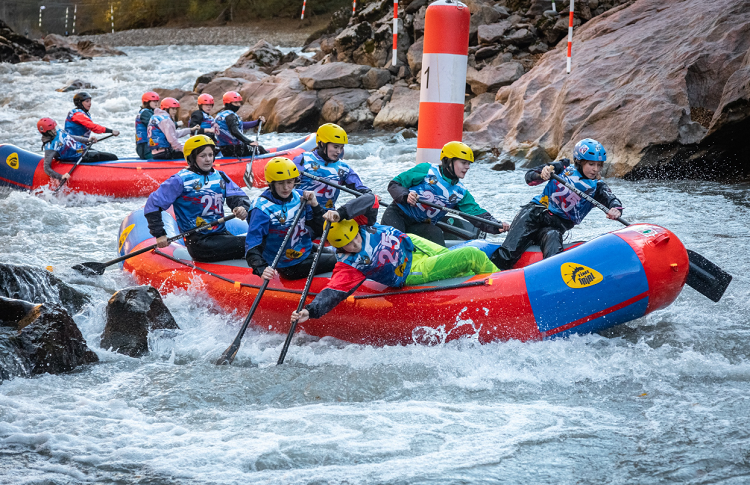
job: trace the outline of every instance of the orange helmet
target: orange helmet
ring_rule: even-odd
[[[56,122],[50,118],[46,117],[41,119],[37,123],[37,127],[39,132],[43,134],[53,129],[57,126]]]
[[[166,110],[170,108],[178,108],[180,107],[180,103],[176,99],[169,97],[162,99],[160,106],[161,110]]]
[[[156,92],[150,91],[145,93],[142,96],[142,103],[146,104],[147,103],[151,101],[160,101],[160,97]]]
[[[234,91],[226,92],[223,96],[223,102],[225,105],[234,102],[241,102],[242,98],[240,94]]]
[[[197,102],[198,105],[213,105],[214,103],[214,99],[211,95],[207,93],[203,93],[198,97]]]

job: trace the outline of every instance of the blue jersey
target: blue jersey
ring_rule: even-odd
[[[159,126],[160,123],[165,120],[170,120],[173,124],[174,122],[168,114],[154,114],[149,121],[147,132],[149,141],[149,145],[152,149],[171,148],[171,144]]]
[[[65,123],[65,131],[70,134],[76,136],[89,137],[91,134],[91,130],[76,122],[72,119],[74,114],[78,113],[82,113],[91,120],[90,114],[86,111],[78,108],[75,108],[69,112],[66,118]]]
[[[235,112],[228,109],[225,109],[218,114],[214,120],[219,132],[215,133],[218,146],[237,145],[242,144],[242,141],[236,138],[230,131],[226,119],[229,116],[233,115],[237,116]]]
[[[359,233],[362,238],[362,248],[357,254],[345,253],[337,253],[337,260],[358,270],[368,278],[390,287],[400,287],[404,285],[411,268],[414,245],[408,236],[392,227],[378,224],[374,224],[371,228],[361,227]]]
[[[274,198],[270,190],[267,190],[253,202],[248,220],[248,232],[246,237],[245,252],[266,242],[261,255],[269,265],[274,260],[284,238],[289,230],[293,230],[291,236],[287,243],[277,266],[282,268],[296,265],[305,260],[310,254],[312,247],[312,240],[310,232],[306,225],[306,221],[313,219],[311,206],[301,207],[302,191],[294,190],[290,201],[284,202]],[[307,211],[300,217],[296,226],[291,229],[291,224],[300,209]]]
[[[458,181],[455,185],[444,179],[437,165],[430,165],[424,177],[419,183],[408,189],[417,193],[419,198],[437,205],[450,208],[456,208],[468,192],[462,182]],[[412,219],[418,222],[429,222],[433,224],[439,221],[445,216],[446,212],[441,210],[420,204],[414,206],[407,204],[398,203],[398,207],[402,209],[404,213]]]
[[[56,151],[59,154],[58,159],[61,161],[77,161],[83,154],[86,148],[86,145],[77,141],[69,134],[64,130],[58,129],[55,138],[44,144],[43,149]]]
[[[565,220],[569,220],[575,224],[579,224],[590,211],[593,205],[555,180],[550,180],[546,185],[542,193],[534,198],[532,202],[546,207],[549,211]],[[584,178],[572,164],[559,175],[567,182],[573,185],[581,191],[589,195],[593,198],[599,181]]]
[[[201,113],[203,117],[200,126],[203,129],[209,129],[214,127],[215,123],[215,121],[213,117],[204,111],[203,110],[199,110]]]
[[[162,183],[160,187],[150,195],[144,208],[144,214],[168,209],[172,205],[180,231],[183,232],[204,222],[211,222],[222,217],[224,213],[224,198],[235,196],[245,196],[244,192],[232,181],[227,183],[220,172],[213,170],[207,175],[202,175],[187,169],[183,169]],[[212,229],[207,229],[201,232],[205,234],[223,232],[225,228],[223,223]]]
[[[357,174],[343,161],[325,162],[316,151],[310,152],[305,152],[294,159],[294,161],[301,173],[304,171],[340,185],[354,184],[358,190],[367,189],[361,182]],[[335,204],[340,193],[339,189],[334,188],[324,183],[302,176],[298,186],[299,190],[314,192],[320,206],[327,210],[335,209]]]
[[[148,124],[143,122],[142,122],[141,118],[144,111],[148,112],[150,114],[149,119],[153,116],[153,110],[146,108],[141,108],[135,119],[136,144],[148,143]]]

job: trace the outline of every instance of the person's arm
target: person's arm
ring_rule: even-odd
[[[610,209],[618,209],[621,214],[624,209],[621,202],[613,193],[606,183],[607,182],[599,181],[593,198]]]
[[[169,208],[183,192],[183,182],[181,178],[176,175],[174,175],[162,183],[158,189],[150,194],[144,208],[144,215],[148,222],[149,231],[154,237],[158,238],[167,235],[161,217],[161,212]]]
[[[229,130],[231,134],[241,141],[246,144],[250,144],[251,140],[244,136],[241,129],[239,117],[235,113],[227,116],[225,120],[227,124]]]
[[[150,121],[150,120],[153,115],[153,111],[149,110],[143,110],[140,115],[140,120],[146,127]]]
[[[497,220],[487,211],[479,206],[476,202],[471,193],[467,191],[462,199],[457,206],[458,210],[477,217],[506,226],[507,225]],[[470,223],[484,232],[492,234],[499,234],[505,230],[507,230],[507,226],[501,229],[493,225],[483,223],[467,219]]]
[[[45,150],[44,155],[44,172],[51,178],[58,180],[62,180],[62,175],[51,168],[51,164],[53,159],[59,156],[59,153],[55,150]]]
[[[203,121],[203,115],[200,109],[195,111],[191,115],[190,120],[189,118],[188,128],[192,128],[195,126],[200,126]],[[195,134],[205,134],[204,129],[200,128]]]
[[[87,144],[91,141],[91,139],[86,137],[74,135],[70,135],[74,140],[80,143]]]
[[[369,193],[351,200],[336,210],[341,220],[350,219],[356,219],[359,224],[364,216],[365,225],[373,225],[377,220],[379,201],[373,193]]]
[[[253,209],[248,216],[248,230],[245,243],[245,258],[249,267],[253,269],[253,273],[259,277],[270,264],[262,256],[265,246],[270,224],[270,219],[268,215],[259,209]]]
[[[332,276],[328,284],[322,291],[318,293],[313,301],[305,307],[309,315],[309,318],[320,318],[329,312],[354,292],[366,279],[365,275],[358,270],[342,262],[337,262],[333,270]]]
[[[242,131],[246,131],[249,129],[254,128],[259,124],[259,120],[256,120],[252,121],[242,121],[241,123],[241,127]]]
[[[527,171],[525,175],[525,181],[530,186],[535,186],[546,182],[541,176],[542,170],[548,165],[553,165],[555,174],[560,175],[571,163],[569,159],[561,159],[559,161],[535,167]]]
[[[323,234],[324,224],[325,220],[323,219],[324,211],[320,205],[313,206],[307,205],[306,208],[307,213],[306,215],[306,221],[305,223],[314,235],[315,237],[319,237]]]
[[[349,171],[347,176],[344,181],[344,185],[349,188],[356,190],[362,193],[370,193],[373,191],[371,189],[364,185],[357,173],[353,169],[347,165]]]
[[[91,119],[81,112],[75,112],[71,118],[72,121],[77,123],[83,126],[94,133],[100,134],[105,133],[112,133],[113,130],[97,124],[92,121]]]
[[[226,185],[226,202],[230,209],[234,209],[237,207],[243,207],[244,209],[249,211],[251,203],[250,199],[240,187],[232,181],[225,173],[224,175],[229,182]]]
[[[423,180],[430,168],[429,163],[421,163],[409,170],[398,175],[389,183],[388,190],[393,199],[394,203],[402,204],[406,204],[410,188],[418,184]]]
[[[182,151],[183,147],[178,140],[179,136],[174,123],[171,119],[167,118],[159,123],[159,127],[164,134],[166,138],[170,144],[171,148],[176,151]]]

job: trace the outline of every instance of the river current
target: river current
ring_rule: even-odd
[[[114,259],[118,226],[127,213],[144,205],[145,199],[112,199],[78,194],[0,192],[0,261],[52,267],[57,276],[92,296],[92,304],[73,317],[101,362],[66,375],[17,378],[0,384],[0,484],[138,483],[247,484],[732,483],[750,482],[750,302],[746,272],[750,269],[750,186],[692,181],[610,181],[610,186],[626,206],[625,219],[660,224],[674,231],[686,244],[735,276],[721,303],[713,303],[687,286],[672,306],[604,333],[534,343],[504,342],[479,345],[471,338],[432,346],[411,345],[382,348],[298,335],[283,367],[274,366],[285,337],[251,328],[232,367],[217,367],[212,363],[232,341],[244,316],[224,312],[203,295],[200,286],[162,296],[182,329],[172,338],[152,338],[149,355],[137,360],[99,348],[107,301],[113,292],[136,282],[114,266],[101,277],[85,278],[69,269],[78,262]],[[246,48],[226,46],[123,47],[129,56],[59,64],[0,64],[0,142],[40,151],[36,120],[47,115],[62,123],[72,104],[72,93],[54,92],[72,78],[94,83],[92,118],[123,133],[97,148],[134,156],[133,122],[143,92],[154,87],[190,88],[198,74],[230,66]],[[395,134],[353,135],[345,156],[366,183],[388,200],[386,188],[390,178],[413,165],[417,141]],[[479,202],[498,218],[508,221],[540,189],[525,186],[522,172],[492,172],[486,164],[474,164],[465,181]],[[594,210],[569,239],[586,239],[620,227]],[[296,138],[299,134],[262,134],[261,142],[269,147]]]

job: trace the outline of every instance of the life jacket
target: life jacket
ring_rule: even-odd
[[[69,112],[65,121],[65,131],[70,134],[76,136],[88,137],[91,135],[91,131],[87,128],[80,124],[72,120],[73,115],[77,113],[82,113],[91,120],[91,117],[89,113],[83,109],[75,108]]]
[[[141,108],[135,119],[136,144],[148,143],[148,124],[141,121],[141,116],[144,111],[148,111],[153,117],[153,111],[149,108]]]
[[[176,174],[183,182],[183,193],[173,202],[173,208],[180,231],[184,231],[206,222],[211,222],[220,218],[224,215],[224,200],[226,196],[226,176],[214,169],[207,175],[201,175],[187,169],[183,169]],[[225,228],[223,223],[214,228],[201,231],[202,234],[207,234],[223,232]]]
[[[214,127],[215,123],[215,121],[213,117],[207,113],[202,110],[199,109],[203,117],[203,119],[200,125],[201,129],[208,129]]]
[[[290,201],[279,203],[262,196],[256,198],[251,209],[257,209],[265,213],[270,219],[270,225],[268,234],[265,240],[265,245],[262,255],[265,260],[270,263],[274,260],[284,238],[289,230],[297,212],[301,210],[306,211],[307,205],[300,207],[302,191],[294,190]],[[300,217],[296,227],[292,230],[292,234],[279,261],[277,267],[289,267],[300,263],[308,257],[312,248],[312,237],[306,225],[304,212]]]
[[[315,152],[303,152],[301,161],[304,171],[338,184],[343,185],[352,169],[343,161],[326,162]],[[323,183],[304,176],[302,176],[298,189],[305,191],[310,191],[314,192],[320,206],[325,209],[331,210],[335,209],[335,204],[339,195],[340,190]]]
[[[77,141],[69,134],[64,130],[58,129],[55,138],[44,144],[43,149],[46,150],[53,150],[59,153],[58,160],[63,161],[77,161],[82,155],[86,148],[86,145]]]
[[[408,236],[392,227],[379,224],[375,224],[371,227],[361,226],[359,234],[362,238],[362,248],[357,254],[345,253],[336,253],[337,260],[354,268],[362,273],[369,279],[390,287],[400,287],[404,285],[411,269],[414,247],[413,243]]]
[[[226,119],[229,115],[237,115],[233,110],[225,109],[218,114],[215,119],[215,124],[218,129],[218,133],[215,133],[218,146],[237,145],[242,144],[242,141],[236,138],[230,131]]]
[[[594,206],[590,203],[563,185],[554,180],[550,180],[545,187],[543,192],[532,200],[532,202],[546,207],[549,211],[565,220],[569,220],[575,224],[579,224]],[[599,182],[598,180],[588,179],[584,178],[574,166],[569,166],[560,176],[581,191],[593,197]]]
[[[156,114],[152,116],[148,124],[147,133],[149,142],[149,146],[153,149],[171,148],[171,145],[163,132],[159,127],[160,123],[165,120],[170,120],[173,124],[174,122],[167,112],[163,114]]]
[[[450,208],[455,208],[464,197],[467,192],[466,188],[460,180],[454,185],[444,179],[440,172],[439,165],[431,165],[423,180],[414,186],[408,189],[417,193],[419,198],[438,205]],[[423,205],[418,203],[415,207],[405,203],[399,203],[398,207],[402,209],[404,213],[412,219],[418,222],[429,222],[433,224],[439,221],[445,216],[446,212],[438,209]]]

